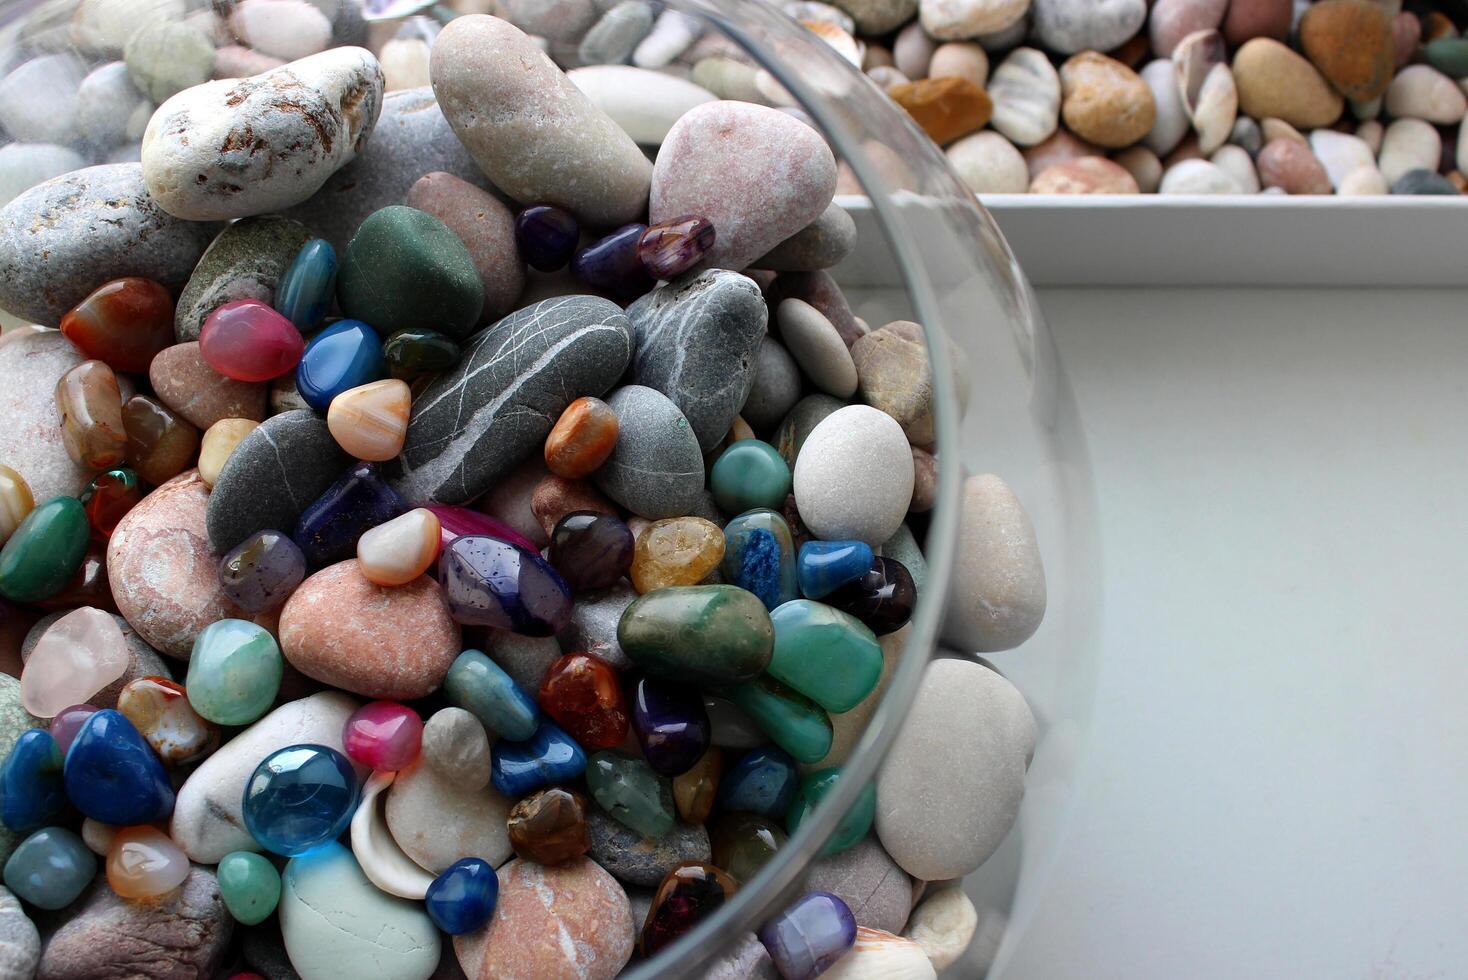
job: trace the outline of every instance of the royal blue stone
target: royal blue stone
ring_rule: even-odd
[[[275,309],[302,331],[313,330],[325,316],[335,293],[338,263],[336,254],[330,243],[322,239],[313,239],[302,248],[279,282],[275,295]]]
[[[18,833],[28,833],[54,821],[65,808],[66,800],[63,773],[63,758],[55,739],[46,730],[32,729],[22,732],[0,770],[0,820],[7,828]]]
[[[693,767],[708,748],[711,738],[711,724],[700,693],[696,690],[653,677],[642,677],[633,688],[631,722],[648,764],[658,773],[670,777],[680,775]]]
[[[580,237],[579,223],[573,214],[562,208],[549,205],[535,205],[526,208],[518,215],[515,224],[516,241],[521,255],[531,267],[544,272],[552,272],[565,267],[575,253]]]
[[[861,578],[871,569],[874,559],[873,549],[863,541],[808,541],[801,546],[797,562],[798,581],[802,594],[808,599],[821,599],[843,585]]]
[[[571,263],[571,273],[576,279],[601,291],[622,299],[635,298],[651,290],[655,285],[642,263],[639,254],[639,243],[647,228],[645,224],[626,225],[578,251]]]
[[[770,509],[757,509],[735,516],[725,527],[725,552],[720,569],[725,581],[754,593],[770,611],[798,597],[794,549],[788,525],[781,515]]]
[[[152,822],[169,816],[173,810],[175,794],[167,773],[157,755],[129,720],[114,708],[94,712],[82,725],[67,752],[64,764],[64,781],[67,794],[72,804],[85,815],[103,823],[125,826]]]
[[[367,531],[400,515],[409,509],[407,503],[382,478],[376,464],[363,462],[354,466],[303,512],[292,535],[310,567],[319,568],[355,557],[358,539]]]
[[[720,780],[716,804],[721,811],[753,812],[783,821],[795,797],[800,781],[797,763],[788,753],[773,745],[753,749],[743,755]]]
[[[496,741],[491,754],[491,781],[497,792],[512,798],[520,798],[540,788],[577,779],[584,773],[587,763],[585,752],[569,735],[549,721],[542,721],[531,740],[522,742]]]
[[[538,554],[488,535],[464,535],[453,540],[443,551],[439,564],[439,578],[453,618],[461,624],[489,626],[528,636],[552,636],[568,625],[573,605],[572,591],[562,576]]]
[[[495,662],[479,650],[467,649],[458,656],[450,667],[443,685],[444,696],[452,704],[470,711],[483,725],[503,738],[518,742],[534,737],[540,718],[540,712],[534,697],[525,691]]]
[[[484,860],[477,858],[465,858],[454,863],[429,885],[425,898],[425,907],[430,918],[442,931],[451,935],[465,934],[476,930],[487,923],[493,914],[498,898],[498,882],[495,869]]]
[[[356,807],[359,787],[354,769],[344,754],[323,745],[301,744],[280,749],[267,756],[255,769],[243,792],[243,813],[246,829],[261,846],[277,855],[294,856],[336,839],[346,830]]]
[[[372,327],[362,321],[346,319],[333,323],[309,341],[296,368],[297,388],[303,399],[314,409],[324,412],[335,396],[345,391],[386,377],[387,368],[380,337]]]
[[[812,980],[828,969],[852,948],[856,940],[857,924],[851,911],[843,900],[829,892],[814,891],[805,895],[760,928],[757,935],[784,980]]]
[[[54,826],[37,830],[19,844],[6,862],[3,871],[4,885],[23,901],[40,909],[58,910],[74,902],[91,882],[97,871],[97,859],[77,834],[64,828]]]

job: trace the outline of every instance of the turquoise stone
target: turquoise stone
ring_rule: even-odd
[[[335,251],[329,242],[318,238],[308,242],[295,257],[276,287],[275,308],[303,332],[315,329],[328,312],[335,293],[338,263]]]
[[[758,440],[744,439],[730,445],[713,465],[710,475],[710,488],[718,507],[727,513],[738,513],[755,508],[777,508],[783,505],[792,488],[792,470],[774,446]]]
[[[24,518],[0,551],[0,596],[15,602],[30,603],[47,599],[64,589],[85,558],[91,531],[84,505],[75,497],[54,497],[37,506]]]
[[[244,851],[237,851],[226,855],[219,863],[216,872],[222,898],[232,918],[245,925],[255,925],[270,917],[276,909],[281,894],[281,877],[273,864],[261,854]]]
[[[296,369],[297,388],[303,399],[313,408],[320,412],[326,411],[334,397],[345,391],[384,378],[387,370],[381,339],[369,325],[359,320],[339,320],[320,332],[307,344]]]
[[[208,625],[196,638],[189,661],[186,686],[189,703],[201,717],[218,724],[235,726],[249,724],[261,717],[274,702],[282,678],[283,662],[277,642],[269,632],[255,623],[236,619],[225,619]]]
[[[813,764],[823,759],[830,750],[833,734],[830,720],[824,709],[809,698],[781,684],[772,677],[766,675],[732,688],[729,692],[729,699],[740,708],[779,746],[801,763]]]
[[[847,540],[843,541],[808,541],[801,546],[797,562],[797,571],[800,590],[807,599],[820,599],[846,584],[861,578],[872,566],[875,557],[871,546],[862,541]]]
[[[523,742],[535,735],[540,719],[540,712],[534,698],[526,692],[497,664],[481,651],[470,649],[462,652],[451,665],[443,686],[444,695],[450,703],[471,712],[491,731],[510,741]]]
[[[604,750],[591,755],[586,771],[588,789],[595,800],[611,817],[645,838],[660,838],[672,830],[675,823],[675,813],[671,781],[659,775],[642,759]]]
[[[754,593],[769,611],[797,597],[797,570],[793,539],[788,525],[783,517],[774,510],[763,508],[740,514],[728,522],[724,529],[725,549],[720,571],[725,581]]]
[[[66,754],[63,773],[66,791],[71,803],[85,815],[103,823],[119,826],[143,824],[168,817],[173,811],[175,796],[169,776],[155,752],[129,720],[114,708],[94,712],[82,725]]]
[[[875,783],[867,783],[821,850],[821,856],[828,856],[849,849],[861,841],[871,829],[875,812]],[[841,774],[840,767],[831,767],[811,772],[802,778],[794,800],[785,816],[785,827],[791,835],[795,834],[800,824],[835,785]]]
[[[20,833],[33,831],[55,820],[63,811],[67,803],[63,779],[63,757],[57,742],[49,732],[41,729],[31,729],[21,733],[0,770],[0,819],[8,829]]]
[[[852,615],[808,599],[800,599],[783,604],[770,614],[775,630],[774,652],[766,671],[769,675],[817,702],[828,711],[838,713],[851,710],[876,688],[883,665],[882,650],[873,631]]]
[[[97,871],[97,859],[77,834],[62,827],[47,827],[34,832],[19,844],[6,862],[3,871],[4,885],[24,902],[44,910],[62,909],[76,900],[91,882]]]

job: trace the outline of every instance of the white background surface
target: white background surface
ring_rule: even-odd
[[[1420,978],[1468,976],[1468,383],[1468,293],[1461,290],[1042,290],[1041,301],[1076,389],[1093,456],[1101,521],[1103,653],[1093,733],[1072,828],[1033,926],[1013,949],[1000,975],[1025,980],[1282,977]]]

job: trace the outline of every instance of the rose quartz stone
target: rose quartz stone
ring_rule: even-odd
[[[22,705],[37,718],[51,718],[69,706],[85,702],[121,677],[130,664],[126,640],[110,613],[89,606],[74,610],[55,622],[41,637],[27,660],[21,676]]]
[[[170,347],[156,355],[149,367],[149,379],[159,400],[197,427],[206,430],[221,419],[234,418],[262,422],[266,416],[268,389],[265,384],[233,380],[217,372],[203,359],[197,340]]]
[[[419,756],[423,726],[420,716],[409,707],[393,701],[374,701],[364,705],[352,714],[344,726],[343,743],[346,753],[351,759],[376,771],[398,771],[412,765]]]

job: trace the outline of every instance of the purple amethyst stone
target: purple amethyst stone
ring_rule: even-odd
[[[758,937],[769,953],[778,971],[785,980],[811,980],[824,972],[851,949],[855,942],[857,927],[853,914],[843,900],[827,891],[813,891],[799,899],[779,915],[767,922],[758,932]]]
[[[576,593],[610,587],[620,581],[630,570],[636,540],[627,524],[615,516],[589,511],[579,511],[568,514],[559,521],[552,532],[548,554],[549,561]]]
[[[579,224],[575,216],[565,209],[550,205],[535,205],[526,208],[518,216],[515,223],[515,236],[521,255],[530,266],[542,272],[552,272],[565,267],[575,253],[580,237]]]
[[[634,223],[624,226],[577,252],[571,264],[571,272],[576,279],[592,287],[615,297],[629,300],[640,296],[652,289],[654,282],[645,270],[640,255],[640,242],[648,226]]]
[[[267,529],[255,533],[229,551],[221,561],[219,576],[222,590],[233,603],[252,615],[282,605],[304,578],[307,570],[306,561],[299,547],[285,534]]]
[[[632,725],[647,762],[659,774],[670,777],[683,774],[693,767],[708,748],[711,738],[711,725],[699,691],[651,677],[642,677],[635,685],[632,698]]]
[[[650,226],[643,235],[639,244],[639,253],[643,266],[654,280],[669,280],[694,268],[714,245],[716,236],[715,228],[709,219],[695,215],[686,215]]]
[[[444,549],[439,562],[439,578],[453,618],[461,624],[489,626],[528,636],[553,636],[568,624],[573,605],[571,589],[562,577],[537,554],[497,538],[481,535],[467,535],[456,538]]]

